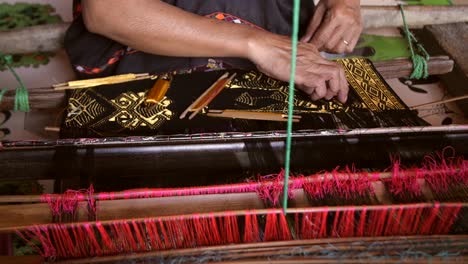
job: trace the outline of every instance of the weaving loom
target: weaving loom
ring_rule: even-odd
[[[69,108],[86,105],[93,110],[82,111],[81,115],[68,115],[64,129],[79,138],[37,142],[3,142],[3,151],[11,165],[3,170],[7,176],[16,166],[18,157],[26,155],[37,170],[35,176],[15,171],[16,179],[39,180],[46,171],[53,171],[57,183],[79,179],[82,190],[67,190],[62,195],[22,196],[0,196],[0,210],[7,213],[0,223],[2,233],[14,233],[36,251],[41,257],[25,257],[25,262],[90,263],[220,263],[285,263],[350,262],[430,262],[465,261],[468,242],[466,221],[467,203],[468,163],[465,159],[467,131],[463,126],[450,128],[416,127],[424,124],[392,91],[366,59],[343,60],[352,89],[349,105],[325,102],[311,103],[296,93],[296,114],[302,116],[293,135],[292,168],[293,176],[289,179],[288,214],[284,215],[280,207],[284,185],[284,172],[276,174],[284,163],[281,157],[285,135],[271,130],[280,129],[284,122],[207,117],[210,109],[237,109],[256,112],[259,104],[269,111],[285,113],[288,86],[254,72],[236,71],[237,77],[193,120],[179,119],[178,115],[198,96],[178,97],[171,89],[181,87],[194,80],[205,82],[207,86],[218,78],[223,72],[202,73],[174,76],[171,87],[162,103],[150,109],[142,104],[154,81],[150,79],[90,89],[73,90],[70,94]],[[120,138],[110,137],[83,139],[86,135],[104,136],[108,133],[151,133],[151,128],[158,130],[159,136]],[[350,74],[361,70],[355,65],[365,65],[365,77]],[[141,113],[158,113],[151,124]],[[21,260],[3,258],[14,263]],[[139,108],[140,114],[130,118]],[[91,118],[82,114],[97,114]],[[131,104],[138,108],[124,108]],[[186,166],[179,166],[182,158]],[[57,175],[66,170],[68,175]]]
[[[24,203],[20,205],[2,205],[2,210],[7,213],[0,223],[0,231],[16,232],[27,241],[47,260],[59,263],[64,260],[68,263],[147,263],[194,263],[216,263],[224,261],[231,263],[246,263],[251,261],[305,263],[336,261],[344,263],[385,261],[383,262],[426,261],[430,258],[431,262],[466,261],[467,237],[466,215],[467,211],[466,194],[468,179],[468,162],[462,158],[448,157],[450,149],[443,154],[426,158],[420,167],[403,168],[398,160],[393,160],[393,165],[387,172],[366,172],[351,167],[307,176],[299,175],[290,179],[289,207],[286,217],[278,207],[282,194],[284,173],[259,177],[246,183],[188,188],[154,189],[150,188],[108,193],[94,193],[93,187],[79,191],[68,191],[61,195],[23,196],[1,197],[1,202]]]
[[[163,75],[135,74],[135,80],[114,82],[123,76],[115,76],[109,84],[96,79],[93,88],[78,87],[90,81],[69,82],[56,87],[76,86],[67,92],[67,106],[59,141],[41,141],[2,142],[0,152],[3,163],[0,179],[30,181],[53,178],[57,194],[0,196],[0,234],[15,234],[15,238],[34,250],[34,255],[25,257],[0,257],[0,263],[336,263],[429,263],[468,262],[468,171],[467,148],[468,130],[466,126],[430,127],[397,96],[367,58],[338,59],[344,67],[351,91],[346,105],[334,100],[313,102],[298,90],[291,98],[292,85],[272,79],[256,71],[233,69],[207,69]],[[150,104],[148,99],[161,79],[169,82]],[[204,103],[197,103],[208,87],[214,88]],[[288,115],[295,131],[284,132]],[[281,200],[287,200],[287,215],[282,205]],[[285,158],[284,149],[289,147],[292,151]],[[24,170],[24,158],[28,161],[29,170]]]

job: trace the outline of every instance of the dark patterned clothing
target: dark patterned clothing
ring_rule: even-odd
[[[142,72],[157,73],[184,70],[200,67],[204,67],[208,64],[213,65],[213,63],[222,68],[229,68],[252,69],[253,65],[246,60],[231,58],[215,59],[208,62],[208,58],[178,58],[153,55],[137,51],[107,38],[89,32],[84,25],[81,13],[80,1],[74,0],[74,14],[75,18],[67,33],[65,40],[65,47],[74,68],[80,78],[92,78],[131,72]],[[293,1],[287,0],[178,0],[165,0],[167,3],[196,14],[228,22],[261,28],[282,35],[291,35]],[[314,6],[312,0],[306,0],[302,2],[301,23],[301,29],[305,28],[313,12]]]

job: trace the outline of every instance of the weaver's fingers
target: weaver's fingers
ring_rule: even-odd
[[[329,18],[328,14],[327,14],[322,23],[317,30],[310,43],[314,44],[319,50],[323,50],[327,43],[330,39],[335,31],[338,25],[338,22],[334,20]]]
[[[310,22],[308,26],[307,30],[305,34],[301,39],[301,42],[310,42],[312,38],[316,32],[322,22],[323,19],[326,12],[326,6],[322,4],[318,4],[318,5]]]
[[[347,28],[343,27],[344,26],[340,26],[336,28],[328,42],[324,46],[326,50],[331,52],[340,54],[345,52],[345,49],[346,45],[344,41],[346,39],[345,35],[347,35]]]
[[[342,66],[341,69],[340,73],[341,89],[338,91],[337,98],[341,103],[346,103],[346,102],[348,98],[349,90],[349,86],[348,81],[347,81],[345,72]]]
[[[344,48],[344,51],[342,52],[350,53],[354,50],[355,46],[356,46],[360,36],[360,31],[358,28],[354,28],[348,31],[344,34],[342,43],[345,44],[342,48]],[[346,44],[345,42],[346,40]]]
[[[316,101],[321,99],[325,97],[327,92],[327,88],[326,81],[320,81],[316,82],[316,87],[313,93],[310,95],[312,100]]]
[[[338,94],[341,83],[339,76],[338,78],[333,78],[327,82],[327,92],[324,98],[327,100],[330,100]]]
[[[351,40],[350,44],[348,48],[349,48],[349,51],[346,52],[350,53],[354,50],[356,46],[359,41],[360,37],[360,34],[354,34],[354,38],[355,39]],[[358,32],[361,32],[359,29]]]

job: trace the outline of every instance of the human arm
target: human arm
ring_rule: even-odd
[[[282,81],[288,81],[290,72],[291,48],[291,42],[289,38],[246,26],[233,24],[206,18],[187,12],[158,0],[136,0],[132,1],[118,0],[83,0],[82,5],[84,23],[90,31],[104,36],[131,47],[148,53],[168,56],[183,57],[237,57],[251,60],[263,72]],[[347,83],[343,78],[344,74],[341,67],[322,58],[312,44],[303,44],[299,48],[299,57],[296,78],[299,87],[316,99],[338,95],[340,100],[344,101],[348,92]]]

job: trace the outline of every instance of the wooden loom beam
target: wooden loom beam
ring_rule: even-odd
[[[65,91],[56,91],[51,88],[33,88],[29,90],[30,107],[34,110],[47,109],[55,109],[65,107]],[[412,71],[412,62],[407,59],[395,59],[395,60],[376,62],[374,64],[377,70],[385,79],[393,78],[406,77],[410,75]],[[438,56],[436,57],[432,57],[428,64],[429,72],[432,75],[438,75],[447,73],[452,71],[454,63],[448,56]],[[10,89],[4,96],[0,104],[0,110],[13,110],[15,99],[15,91]]]
[[[160,217],[169,217],[178,215],[203,214],[217,214],[225,212],[226,208],[231,212],[247,210],[266,210],[267,208],[265,204],[255,192],[247,192],[245,193],[219,194],[184,196],[153,198],[128,199],[124,200],[110,200],[96,201],[96,214],[99,218],[100,222],[112,221],[118,219],[124,219],[128,218],[137,219]],[[48,204],[44,203],[36,204],[0,205],[0,209],[8,217],[0,218],[0,232],[9,232],[35,225],[48,224],[52,223],[51,213]],[[373,181],[372,186],[373,192],[377,200],[374,201],[375,206],[387,206],[391,205],[390,195],[382,181]],[[307,208],[312,206],[303,189],[293,190],[294,197],[290,202],[290,212],[298,208]],[[76,218],[76,222],[84,222],[88,221],[88,211],[86,202],[79,202],[77,209]],[[432,192],[428,187],[425,181],[421,179],[417,181],[428,201],[432,200]],[[336,209],[346,207],[334,207]]]
[[[394,249],[398,249],[405,250],[410,246],[418,248],[418,243],[422,243],[421,247],[428,250],[438,244],[445,245],[448,243],[452,246],[461,247],[466,246],[468,242],[468,236],[464,235],[453,235],[445,236],[415,236],[393,237],[372,237],[350,238],[334,238],[269,242],[257,243],[237,244],[221,246],[213,246],[198,248],[182,249],[130,254],[114,256],[106,256],[60,261],[56,261],[57,264],[64,263],[72,264],[87,263],[113,263],[117,261],[136,261],[140,259],[148,259],[162,257],[169,258],[182,256],[201,257],[207,252],[215,253],[222,252],[223,256],[234,259],[238,259],[236,263],[251,263],[254,261],[261,263],[263,258],[268,259],[268,263],[275,263],[273,259],[267,258],[272,256],[297,254],[297,248],[303,248],[302,252],[311,254],[320,252],[320,249],[330,247],[336,251],[348,251],[381,254],[387,250],[389,245]],[[0,262],[6,264],[15,263],[44,263],[42,257],[38,256],[14,257],[0,256]],[[428,260],[421,258],[409,258],[407,261],[399,256],[391,259],[386,259],[384,263],[427,263]],[[451,257],[434,257],[429,260],[434,263],[447,263],[447,261],[461,261],[468,258],[461,256],[453,256]],[[365,258],[355,259],[345,259],[341,258],[338,262],[333,259],[327,258],[327,263],[366,263]],[[292,263],[323,263],[324,259],[320,260],[312,256]],[[295,259],[290,258],[281,260],[280,264],[287,260],[293,261]],[[434,252],[438,253],[435,247]]]
[[[238,244],[223,246],[216,246],[188,249],[160,251],[156,252],[140,253],[123,256],[108,256],[74,260],[68,260],[62,263],[74,264],[85,263],[109,263],[117,261],[144,259],[155,257],[200,256],[207,252],[219,252],[229,256],[238,257],[244,256],[243,260],[239,260],[236,262],[221,262],[225,263],[275,263],[274,260],[268,257],[275,255],[283,255],[293,254],[298,247],[305,247],[304,252],[311,254],[318,251],[324,247],[330,246],[337,251],[355,251],[378,252],[387,248],[390,242],[392,246],[399,245],[403,250],[409,246],[407,243],[414,245],[418,243],[430,243],[434,245],[439,242],[450,241],[455,243],[460,246],[466,245],[468,236],[458,235],[454,236],[420,236],[398,237],[371,237],[349,238],[331,238],[323,239],[301,240],[255,243],[243,244]],[[325,263],[368,263],[365,259],[361,258],[359,261],[351,259],[347,260],[342,258],[337,261],[327,258]],[[292,263],[324,263],[324,259],[316,259],[312,257],[291,262]],[[431,258],[436,263],[444,263],[443,259]],[[419,263],[416,259],[408,259],[409,263]],[[268,261],[263,262],[257,257],[266,257]],[[406,263],[400,258],[397,259],[401,262],[395,261],[395,263]],[[278,263],[287,263],[285,258]],[[393,261],[389,261],[385,260],[385,263],[394,263]],[[371,244],[373,249],[368,251]],[[425,261],[420,263],[427,263],[427,259]],[[450,260],[445,257],[445,261]],[[376,263],[375,260],[370,263]]]

